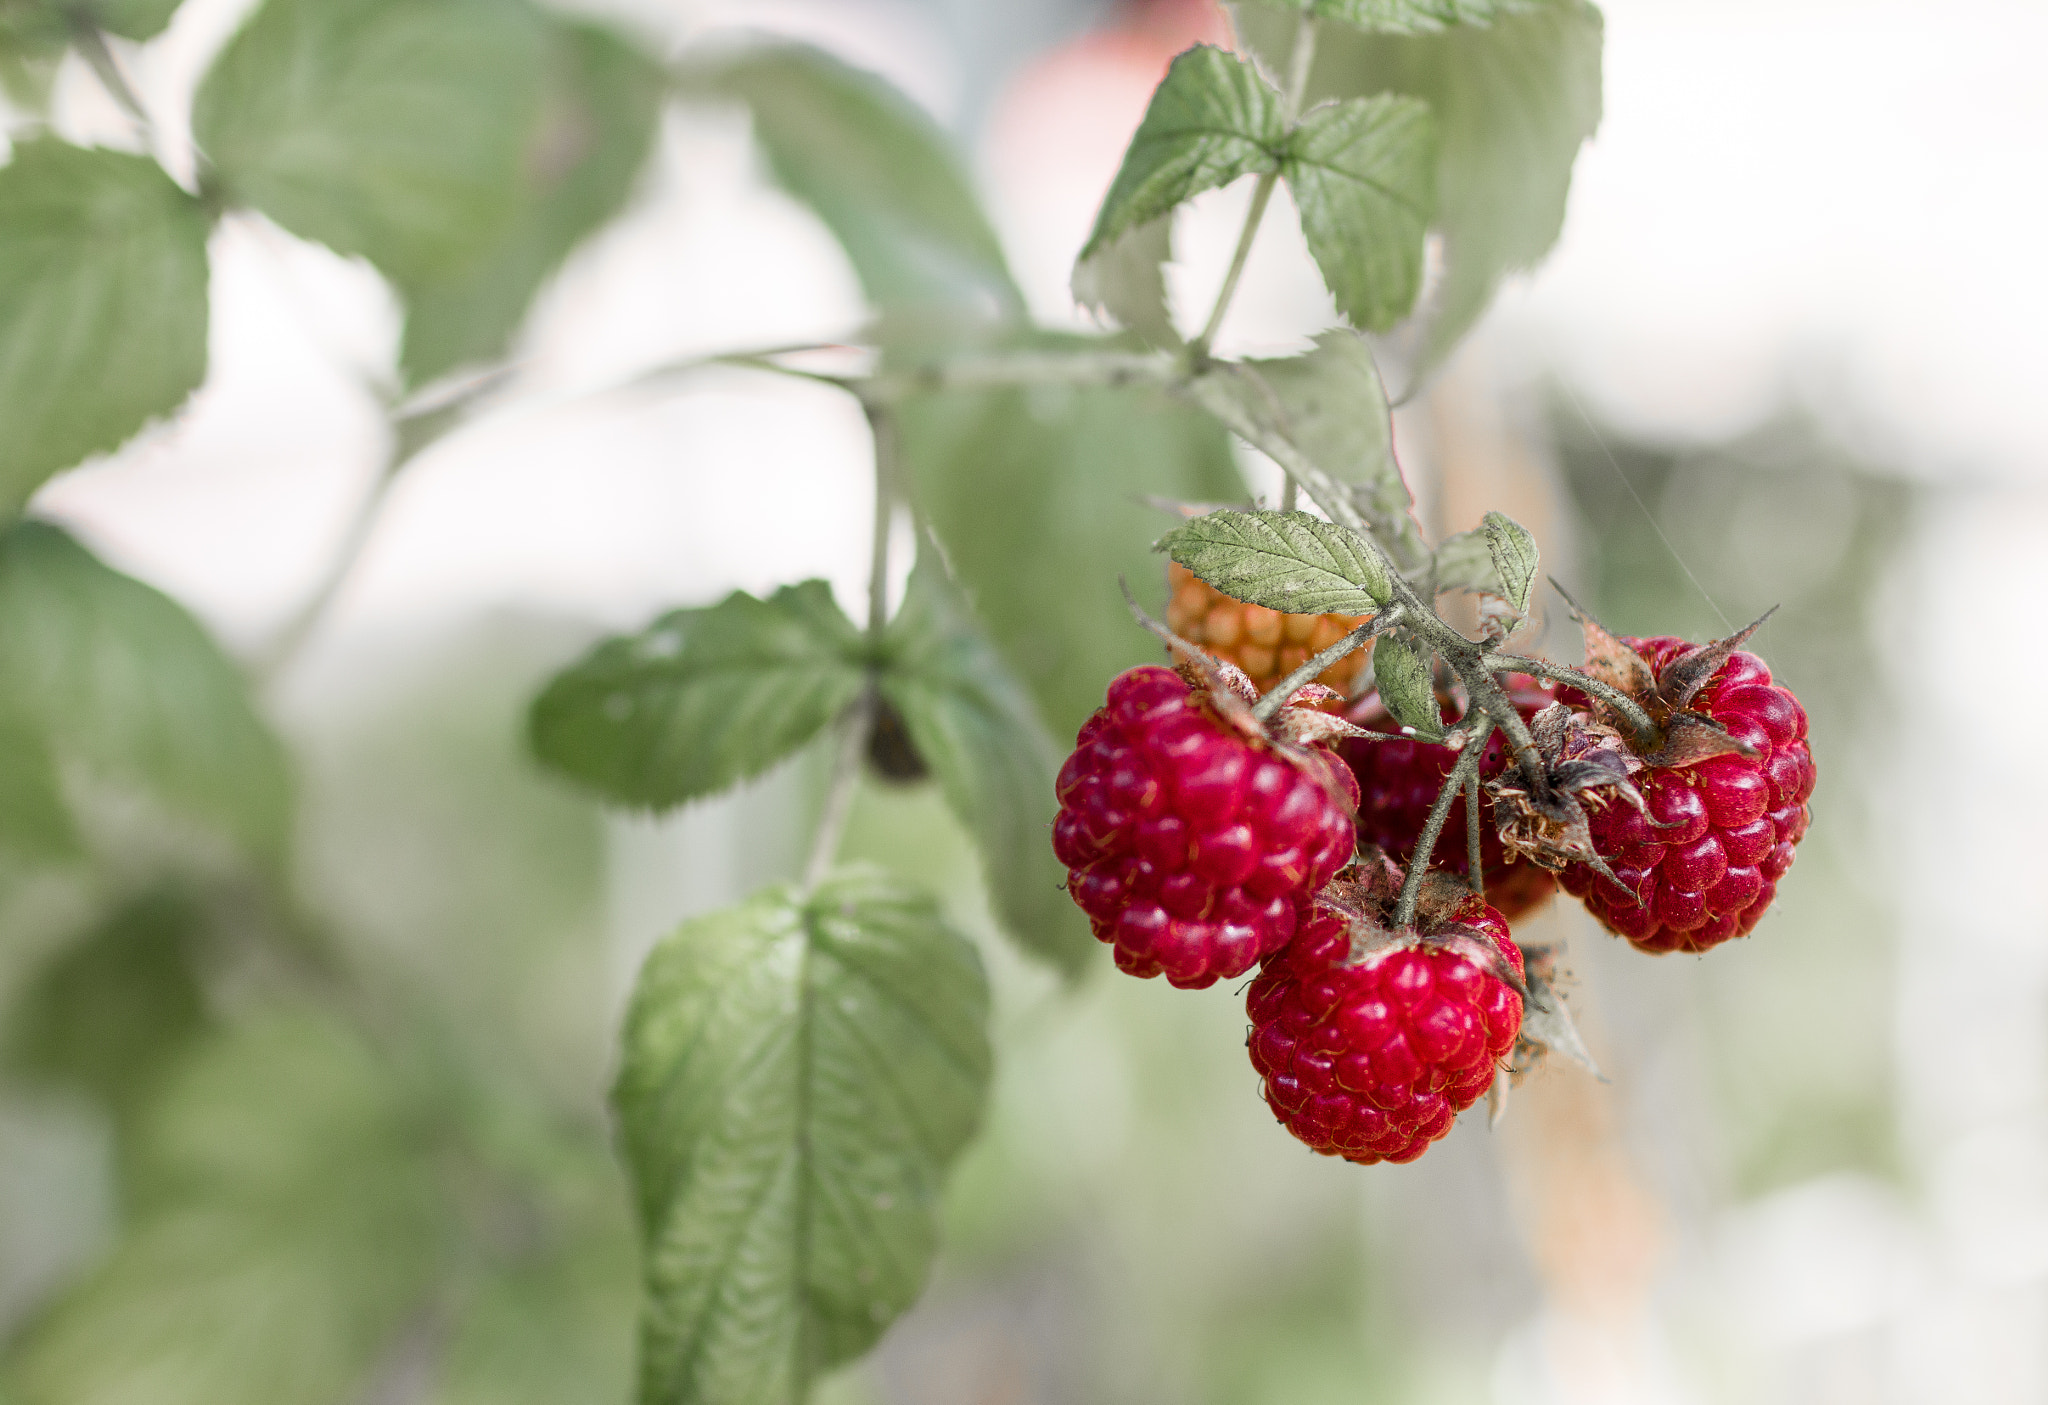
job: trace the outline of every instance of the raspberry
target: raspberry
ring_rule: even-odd
[[[1321,749],[1284,745],[1227,721],[1214,702],[1168,668],[1145,665],[1113,679],[1106,702],[1083,726],[1056,783],[1061,807],[1053,828],[1054,853],[1070,869],[1069,893],[1088,915],[1097,938],[1113,944],[1118,967],[1141,978],[1163,973],[1174,986],[1200,988],[1242,973],[1286,943],[1318,890],[1353,856],[1356,789],[1349,772]]]
[[[1633,778],[1659,828],[1629,806],[1608,804],[1590,815],[1592,844],[1635,899],[1581,864],[1568,867],[1559,880],[1606,926],[1645,952],[1702,951],[1751,931],[1767,909],[1809,823],[1807,804],[1817,776],[1806,740],[1808,718],[1791,692],[1773,682],[1768,667],[1754,654],[1735,650],[1707,678],[1688,704],[1754,750],[1751,756],[1724,752],[1687,765],[1653,766]],[[1684,640],[1623,638],[1661,679],[1669,665],[1695,648]]]
[[[1281,1124],[1315,1151],[1361,1163],[1411,1161],[1448,1131],[1455,1116],[1486,1093],[1517,1038],[1523,1014],[1522,999],[1477,947],[1489,942],[1520,977],[1523,961],[1499,912],[1469,894],[1445,921],[1427,926],[1422,942],[1388,946],[1353,963],[1352,921],[1323,904],[1279,957],[1267,962],[1248,993],[1251,1060],[1263,1078],[1266,1100]],[[1462,929],[1464,941],[1439,944],[1442,937]]]
[[[1242,669],[1260,694],[1268,691],[1315,654],[1332,645],[1363,623],[1367,616],[1285,614],[1225,596],[1177,563],[1168,563],[1167,626],[1183,638]],[[1326,669],[1316,680],[1347,696],[1365,664],[1367,651],[1360,648]]]
[[[1337,750],[1355,775],[1361,796],[1358,825],[1360,843],[1375,845],[1404,860],[1408,859],[1442,784],[1456,761],[1454,748],[1407,738],[1387,742],[1350,738],[1339,743]],[[1512,922],[1549,898],[1555,886],[1552,877],[1536,864],[1516,859],[1505,850],[1493,821],[1491,801],[1481,799],[1481,858],[1488,902]],[[1432,857],[1435,864],[1461,875],[1469,872],[1465,799],[1454,800]],[[1525,721],[1554,700],[1545,685],[1524,675],[1509,675],[1502,680]],[[1397,734],[1400,729],[1373,693],[1347,714],[1355,724],[1376,732]],[[1497,777],[1506,762],[1506,739],[1496,731],[1481,757],[1481,781]]]

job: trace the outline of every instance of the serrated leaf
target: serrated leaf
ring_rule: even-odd
[[[904,403],[899,415],[901,445],[918,497],[990,635],[1035,696],[1056,737],[1068,737],[1101,702],[1106,681],[1124,667],[1158,657],[1156,641],[1133,626],[1119,599],[1118,575],[1157,603],[1160,565],[1147,549],[1160,520],[1145,498],[1229,501],[1245,492],[1227,437],[1209,416],[1175,403],[1153,387],[1044,387],[922,394]],[[1040,336],[1028,345],[1047,350],[1100,348],[1100,340]]]
[[[417,1313],[458,1225],[443,1179],[450,1164],[432,1154],[439,1120],[361,1041],[320,1016],[270,1016],[245,1025],[194,1055],[149,1114],[139,1156],[137,1212],[113,1255],[18,1346],[9,1379],[18,1405],[326,1405],[361,1395],[371,1370],[409,1314]]]
[[[368,260],[404,287],[451,276],[492,252],[519,211],[534,134],[541,123],[547,64],[546,31],[538,12],[519,0],[266,0],[218,58],[198,92],[193,113],[194,137],[213,162],[227,199],[257,209],[294,233]]]
[[[637,635],[609,638],[550,682],[533,704],[529,736],[538,759],[619,804],[662,809],[714,793],[762,771],[797,751],[855,700],[864,685],[864,640],[835,604],[826,582],[814,580],[781,589],[765,601],[737,591],[715,606],[671,612]]]
[[[1434,741],[1443,737],[1442,714],[1436,697],[1430,654],[1407,641],[1397,632],[1380,635],[1375,645],[1373,657],[1375,683],[1382,701],[1396,720],[1426,740]]]
[[[1299,211],[1303,234],[1341,313],[1357,327],[1383,331],[1408,313],[1421,289],[1424,237],[1435,209],[1435,128],[1428,105],[1410,98],[1382,95],[1324,104],[1309,111],[1288,138],[1284,172]]]
[[[1430,571],[1418,574],[1433,575],[1438,591],[1462,590],[1505,597],[1505,591],[1494,563],[1494,557],[1484,530],[1476,528],[1444,538],[1432,552]]]
[[[932,770],[950,805],[977,841],[994,907],[1007,932],[1022,945],[1073,977],[1082,970],[1099,948],[1079,910],[1064,891],[1065,870],[1052,853],[1048,832],[1058,809],[1054,788],[1060,756],[1039,719],[1030,696],[977,626],[957,587],[947,579],[936,549],[921,552],[902,607],[889,627],[880,691],[900,712],[917,753]]]
[[[1384,565],[1372,547],[1350,528],[1297,511],[1224,509],[1192,520],[1161,538],[1155,547],[1228,597],[1291,614],[1367,614],[1391,601],[1392,589]]]
[[[1352,504],[1398,563],[1409,567],[1427,555],[1413,513],[1414,500],[1394,455],[1390,412],[1376,363],[1362,337],[1341,328],[1318,335],[1315,350],[1303,356],[1242,363],[1254,377],[1248,409],[1269,419],[1272,432],[1283,437],[1347,491]]]
[[[625,1023],[623,1065],[613,1097],[640,1207],[648,1301],[643,1330],[641,1396],[646,1405],[798,1405],[817,1374],[864,1351],[920,1293],[937,1243],[937,1202],[945,1171],[979,1123],[990,1077],[986,984],[973,946],[945,926],[931,900],[868,869],[838,870],[807,898],[789,886],[769,890],[739,906],[690,921],[655,949],[642,970]]]
[[[179,605],[143,583],[109,569],[57,527],[25,521],[0,534],[0,710],[36,730],[55,761],[100,781],[141,790],[177,816],[198,820],[223,831],[254,853],[275,860],[284,848],[290,818],[291,786],[282,747],[254,711],[245,678]]]
[[[1377,32],[1400,33],[1428,32],[1459,25],[1484,26],[1505,16],[1540,6],[1548,0],[1240,0],[1262,8],[1300,12]]]
[[[842,245],[870,300],[885,311],[992,306],[1007,315],[1022,307],[1022,298],[1007,269],[1001,246],[949,141],[925,112],[883,79],[806,45],[778,42],[687,67],[679,79],[682,92],[741,101],[753,112],[755,136],[777,182],[820,217]]]
[[[1178,347],[1182,340],[1172,320],[1163,266],[1172,260],[1170,214],[1129,229],[1075,263],[1070,289],[1077,305],[1112,319],[1153,347]]]
[[[535,294],[577,245],[623,207],[653,146],[667,79],[659,64],[626,39],[600,24],[548,21],[547,74],[539,122],[529,130],[512,213],[487,251],[441,276],[406,281],[401,289],[408,309],[400,363],[409,383],[419,385],[467,363],[495,360],[504,354]]]
[[[0,407],[0,516],[11,515],[46,478],[90,455],[115,448],[150,421],[177,410],[204,378],[207,358],[209,218],[203,208],[147,158],[70,146],[51,137],[21,141],[0,174]]]
[[[1502,596],[1520,615],[1528,612],[1531,592],[1539,561],[1537,545],[1531,533],[1518,523],[1496,511],[1489,511],[1483,518],[1481,527],[1495,571],[1502,588]]]
[[[1126,231],[1168,216],[1175,207],[1205,190],[1222,187],[1245,175],[1276,170],[1286,137],[1279,96],[1249,62],[1222,49],[1199,44],[1178,56],[1155,92],[1101,208],[1093,230],[1079,257],[1084,263]]]

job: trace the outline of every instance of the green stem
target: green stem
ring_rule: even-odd
[[[1486,667],[1494,673],[1518,671],[1559,682],[1577,688],[1605,704],[1623,717],[1635,735],[1630,740],[1645,749],[1653,749],[1657,726],[1647,711],[1625,693],[1576,669],[1535,658],[1495,654],[1488,656]]]
[[[91,68],[107,92],[135,121],[154,145],[155,124],[122,71],[106,40],[104,32],[88,16],[74,13],[70,27],[73,45]]]
[[[839,741],[827,790],[801,880],[802,891],[807,895],[815,889],[833,865],[852,808],[875,707],[875,694],[870,686],[842,715],[839,725]]]
[[[1269,721],[1296,692],[1338,661],[1366,643],[1379,633],[1400,622],[1402,612],[1398,606],[1377,613],[1338,641],[1307,660],[1259,699],[1253,708],[1253,717],[1262,723]]]
[[[1468,873],[1472,892],[1483,895],[1485,888],[1482,858],[1482,835],[1479,806],[1479,774],[1476,766],[1468,771],[1464,787],[1467,806],[1467,845]]]
[[[1412,927],[1422,881],[1445,824],[1450,806],[1464,788],[1467,775],[1476,776],[1477,766],[1493,727],[1490,720],[1481,724],[1460,752],[1452,770],[1445,780],[1410,856],[1408,871],[1392,917],[1397,930]]]

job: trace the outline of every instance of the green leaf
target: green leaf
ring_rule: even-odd
[[[630,42],[602,25],[549,21],[548,64],[541,120],[529,133],[513,213],[491,246],[479,257],[440,276],[413,281],[401,288],[408,308],[401,362],[409,383],[418,385],[467,363],[490,361],[503,356],[536,292],[578,244],[622,209],[653,146],[666,80],[661,66]]]
[[[62,796],[61,781],[46,737],[32,718],[0,715],[0,853],[32,860],[61,861],[77,857],[81,852],[78,835]]]
[[[1505,274],[1532,265],[1550,250],[1560,232],[1575,158],[1601,120],[1601,13],[1585,0],[1550,0],[1484,28],[1459,27],[1428,35],[1398,36],[1325,31],[1310,94],[1318,98],[1401,92],[1427,101],[1437,123],[1435,227],[1444,235],[1444,275],[1436,293],[1419,377],[1442,359],[1485,309]],[[1285,51],[1284,25],[1253,26],[1249,34],[1268,54]]]
[[[456,275],[497,248],[520,211],[536,132],[543,119],[548,37],[538,12],[518,0],[266,0],[222,53],[198,91],[193,116],[194,138],[214,162],[227,199],[256,208],[294,233],[368,260],[404,287]]]
[[[1416,648],[1396,631],[1381,635],[1375,645],[1373,657],[1375,682],[1381,699],[1395,719],[1424,739],[1434,741],[1443,737],[1442,715],[1435,694],[1429,650]]]
[[[679,77],[682,92],[739,101],[751,108],[757,140],[778,183],[817,214],[842,244],[870,300],[884,311],[986,306],[1006,316],[1022,308],[1022,297],[1011,278],[998,240],[950,143],[925,112],[884,80],[806,45],[780,43],[750,48],[730,57],[690,65]]]
[[[62,768],[148,794],[174,814],[203,821],[273,862],[282,855],[290,819],[291,787],[282,747],[254,711],[243,675],[184,609],[154,589],[108,568],[55,526],[25,521],[0,534],[0,709],[35,730]]]
[[[1127,151],[1080,258],[1083,264],[1126,231],[1168,216],[1175,207],[1202,191],[1222,187],[1244,175],[1275,171],[1287,136],[1279,96],[1249,62],[1221,49],[1200,44],[1177,57],[1157,89]]]
[[[1384,95],[1323,105],[1310,110],[1289,137],[1284,171],[1299,210],[1303,234],[1341,313],[1357,327],[1384,331],[1409,311],[1421,289],[1424,237],[1435,207],[1435,130],[1428,105],[1412,99]]]
[[[1108,679],[1125,667],[1158,657],[1156,642],[1132,623],[1119,598],[1119,574],[1156,603],[1164,586],[1160,566],[1147,549],[1163,520],[1144,500],[1229,501],[1245,493],[1227,437],[1210,418],[1147,387],[1043,387],[933,393],[906,401],[899,416],[902,448],[918,497],[990,634],[1034,693],[1055,735],[1068,738],[1101,702]],[[1100,348],[1099,340],[1041,337],[1028,344],[1046,350]]]
[[[674,611],[638,635],[609,638],[551,682],[533,705],[529,733],[540,760],[618,803],[660,809],[712,794],[762,771],[801,748],[857,698],[864,683],[864,639],[838,608],[823,580],[782,588],[765,601],[737,591],[713,607]]]
[[[19,142],[10,164],[0,170],[0,407],[0,516],[13,514],[44,479],[94,453],[114,449],[151,420],[175,411],[205,377],[208,321],[206,243],[211,222],[202,207],[145,157],[72,147],[50,137]]]
[[[1229,597],[1291,614],[1364,614],[1376,611],[1392,599],[1392,586],[1377,552],[1352,529],[1301,512],[1223,509],[1192,520],[1161,538],[1155,549],[1166,551],[1172,559]]]
[[[1009,935],[1071,976],[1079,973],[1098,949],[1084,918],[1064,890],[1065,870],[1053,856],[1048,833],[1058,808],[1054,785],[1061,757],[1039,720],[1030,696],[975,623],[934,548],[921,552],[902,607],[890,625],[881,691],[903,717],[916,750],[933,772],[953,809],[976,839],[995,910]]]
[[[649,1405],[798,1405],[816,1375],[865,1351],[921,1291],[937,1242],[936,1212],[943,1174],[979,1123],[990,1077],[986,984],[973,946],[944,925],[933,902],[868,869],[835,872],[809,898],[786,886],[685,924],[647,959],[625,1021],[623,1066],[614,1094],[625,1154],[638,1190],[649,1301],[643,1331],[641,1400]]]
[[[1352,505],[1397,562],[1405,566],[1420,562],[1428,554],[1413,515],[1414,500],[1394,454],[1390,412],[1379,371],[1365,340],[1353,333],[1335,328],[1316,337],[1316,349],[1304,356],[1242,363],[1250,377],[1247,407],[1346,491]]]
[[[1433,552],[1429,571],[1416,573],[1424,578],[1433,574],[1436,591],[1463,590],[1506,598],[1506,588],[1501,581],[1487,537],[1482,528],[1451,535],[1439,543]]]
[[[1427,32],[1460,25],[1485,26],[1505,16],[1537,7],[1548,0],[1246,0],[1262,8],[1300,12],[1378,32],[1401,33]]]
[[[1503,587],[1503,598],[1520,614],[1527,614],[1532,586],[1539,560],[1537,544],[1529,530],[1499,512],[1489,511],[1483,519],[1482,528],[1496,573]]]
[[[293,1015],[255,1020],[194,1054],[150,1114],[141,1151],[136,1215],[112,1257],[19,1346],[9,1374],[17,1405],[323,1405],[368,1396],[371,1372],[409,1318],[416,1320],[458,1225],[443,1180],[451,1164],[434,1155],[441,1118],[357,1038],[319,1016]]]
[[[193,968],[206,921],[193,902],[171,893],[152,893],[128,904],[79,940],[60,948],[17,995],[5,1021],[5,1038],[0,1043],[0,1068],[25,1081],[68,1089],[94,1099],[112,1113],[125,1138],[179,1056],[198,1042],[213,1026]]]
[[[1170,214],[1131,228],[1075,263],[1070,289],[1077,304],[1114,320],[1154,347],[1178,347],[1183,342],[1172,320],[1163,266],[1172,260]]]
[[[76,6],[82,16],[107,32],[137,41],[150,39],[167,28],[182,0],[84,0]]]

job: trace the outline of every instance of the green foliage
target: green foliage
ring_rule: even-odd
[[[163,594],[107,567],[55,526],[23,521],[0,535],[0,711],[33,731],[64,770],[143,792],[176,816],[197,820],[228,834],[253,853],[273,860],[281,854],[289,824],[291,788],[282,749],[253,709],[243,677],[193,619]]]
[[[80,855],[79,838],[61,792],[61,780],[47,740],[33,719],[0,714],[0,853],[32,862],[69,860]]]
[[[687,66],[677,79],[682,93],[743,102],[753,114],[755,133],[775,180],[822,219],[844,248],[871,302],[885,311],[924,311],[993,305],[1001,314],[1014,314],[1023,301],[1009,274],[998,242],[948,141],[923,111],[881,79],[804,44],[772,44]]]
[[[854,701],[864,685],[865,640],[838,608],[823,580],[780,589],[765,602],[737,591],[714,607],[674,611],[638,635],[608,639],[554,679],[533,705],[530,736],[540,760],[618,803],[660,809],[717,792],[764,770],[803,746]]]
[[[1437,591],[1462,590],[1507,598],[1507,590],[1496,567],[1493,550],[1484,528],[1476,528],[1444,538],[1431,554],[1428,576],[1433,579]]]
[[[193,115],[194,137],[214,163],[227,200],[259,210],[294,233],[368,260],[405,288],[453,277],[501,248],[532,190],[526,167],[545,112],[549,37],[538,13],[518,0],[267,0],[221,54],[198,92]]]
[[[653,145],[665,82],[661,67],[628,41],[598,24],[548,21],[547,64],[540,119],[527,136],[512,213],[490,246],[474,259],[444,274],[408,280],[402,289],[408,309],[401,363],[408,381],[417,385],[466,363],[494,360],[504,353],[536,291],[578,243],[613,217],[625,203]]]
[[[1374,677],[1381,699],[1396,720],[1426,740],[1438,740],[1443,736],[1442,717],[1435,693],[1429,653],[1395,631],[1379,636],[1373,652]]]
[[[1177,57],[1152,98],[1080,256],[1084,264],[1128,230],[1156,221],[1199,192],[1224,186],[1242,176],[1276,170],[1286,133],[1279,97],[1250,63],[1218,48],[1200,44]]]
[[[1109,317],[1151,346],[1177,347],[1182,341],[1172,320],[1163,268],[1172,258],[1172,218],[1170,213],[1128,229],[1076,263],[1070,284],[1076,304]]]
[[[1336,20],[1366,30],[1395,33],[1427,32],[1458,25],[1487,25],[1509,15],[1540,6],[1548,0],[1246,0],[1261,8],[1292,11],[1322,19]]]
[[[1148,495],[1187,501],[1231,500],[1244,492],[1227,437],[1209,416],[1180,407],[1149,387],[1043,387],[926,394],[905,403],[900,416],[902,451],[915,479],[918,504],[936,530],[990,634],[1035,695],[1056,737],[1068,737],[1101,702],[1106,680],[1125,667],[1156,656],[1154,642],[1113,607],[1120,574],[1146,595],[1160,568],[1146,549],[1162,522]],[[1033,343],[1053,349],[1100,345],[1087,339],[1048,337]]]
[[[1318,106],[1307,113],[1289,139],[1285,172],[1300,212],[1302,232],[1340,311],[1354,326],[1383,331],[1410,310],[1421,288],[1423,240],[1434,206],[1435,132],[1428,105],[1411,99],[1383,95]]]
[[[1520,524],[1498,512],[1490,511],[1484,515],[1481,529],[1505,600],[1520,614],[1528,613],[1532,588],[1539,562],[1539,552],[1532,534]]]
[[[1156,547],[1218,590],[1235,599],[1292,614],[1371,613],[1392,600],[1392,585],[1381,559],[1352,529],[1300,512],[1219,510],[1194,519],[1160,539]]]
[[[69,146],[51,137],[22,141],[0,174],[0,403],[7,411],[0,437],[0,514],[13,514],[44,479],[94,453],[115,448],[150,420],[176,410],[205,377],[208,318],[206,244],[210,221],[203,207],[146,158]]]
[[[921,1290],[937,1241],[936,1209],[942,1175],[979,1123],[990,1074],[985,980],[972,946],[943,924],[933,903],[867,869],[840,870],[807,896],[786,886],[685,924],[647,959],[627,1017],[615,1103],[638,1194],[649,1302],[643,1333],[642,1401],[796,1405],[817,1374],[864,1351]]]
[[[154,37],[168,26],[183,0],[77,0],[70,8],[105,31],[132,40],[144,40]]]
[[[1031,698],[973,620],[934,549],[921,553],[903,605],[887,631],[888,663],[880,679],[881,694],[900,711],[918,753],[930,767],[956,814],[976,839],[993,904],[1006,930],[1020,943],[1073,976],[1098,950],[1084,918],[1063,889],[1065,875],[1046,838],[1058,807],[1054,787],[1060,756],[1038,718]]]

